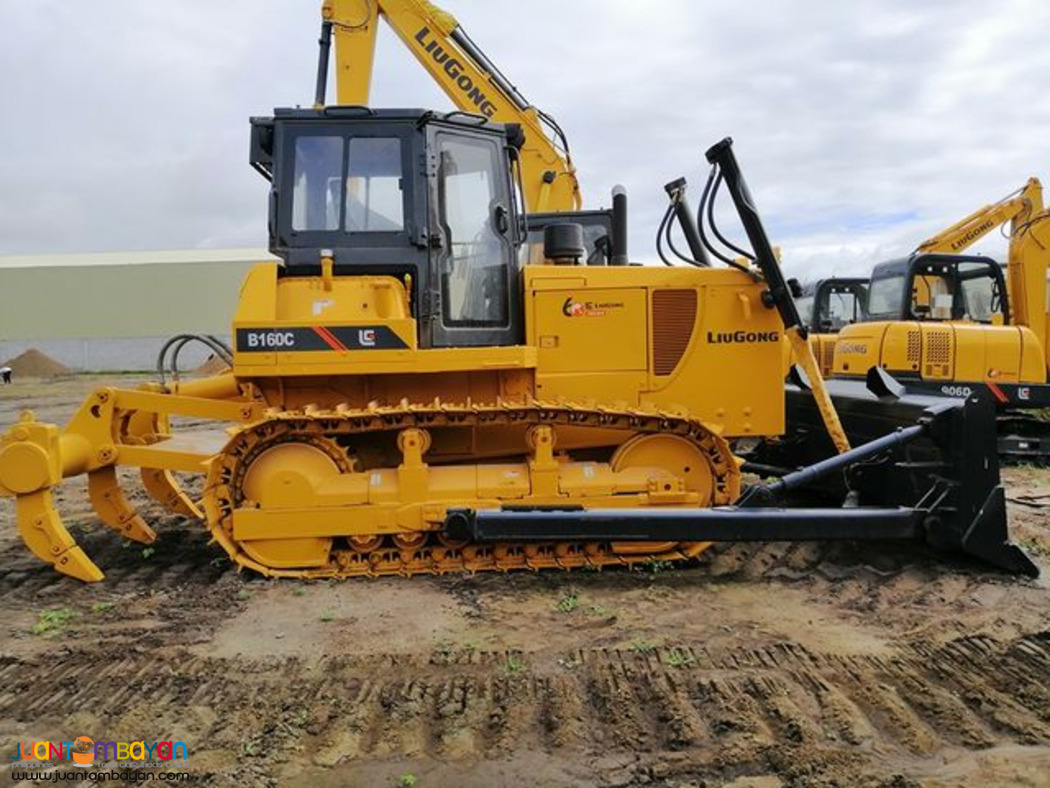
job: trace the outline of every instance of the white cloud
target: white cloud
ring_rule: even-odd
[[[527,97],[557,118],[569,135],[589,205],[604,203],[613,184],[625,183],[632,198],[632,257],[654,260],[653,236],[665,203],[663,183],[681,174],[689,177],[694,204],[705,176],[703,149],[728,133],[737,140],[737,152],[774,241],[783,247],[786,266],[797,275],[863,271],[879,258],[904,253],[937,229],[1020,186],[1030,174],[1047,174],[1043,132],[1050,124],[1044,74],[1050,73],[1050,51],[1042,44],[1050,22],[1050,5],[1036,0],[1008,0],[991,9],[974,1],[818,0],[617,2],[533,0],[525,6],[471,0],[441,0]],[[312,100],[319,4],[272,0],[154,4],[115,0],[75,3],[44,0],[0,7],[0,49],[6,122],[0,125],[0,253],[265,244],[266,183],[247,166],[248,116]],[[382,34],[372,95],[377,106],[451,106],[391,34]],[[978,245],[993,254],[1003,247],[997,236]]]

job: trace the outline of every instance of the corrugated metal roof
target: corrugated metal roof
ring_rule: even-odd
[[[97,266],[152,265],[179,263],[222,263],[226,262],[245,263],[273,261],[277,259],[266,250],[254,248],[235,249],[201,249],[158,251],[109,252],[97,253],[0,256],[0,269],[17,268],[90,267]]]

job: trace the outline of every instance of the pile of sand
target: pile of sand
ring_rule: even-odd
[[[0,364],[11,368],[15,379],[26,377],[33,378],[52,378],[61,376],[74,375],[73,370],[35,349],[30,349],[15,358]]]
[[[218,375],[228,370],[229,366],[220,358],[213,354],[202,364],[193,370],[193,374],[204,377]]]

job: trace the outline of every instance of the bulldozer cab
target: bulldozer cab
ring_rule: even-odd
[[[878,321],[959,321],[1001,325],[1008,322],[1009,310],[1005,282],[1001,267],[996,261],[984,256],[956,255],[935,253],[916,255],[880,264],[873,270],[868,299],[869,320]]]
[[[377,110],[361,107],[332,107],[321,109],[277,109],[272,117],[252,119],[251,164],[271,181],[269,221],[270,250],[284,261],[280,276],[318,276],[324,257],[333,260],[335,276],[394,276],[403,282],[411,295],[411,315],[419,322],[419,347],[491,346],[521,344],[524,335],[518,252],[522,240],[510,163],[513,152],[504,126],[462,113],[441,115],[421,110]]]

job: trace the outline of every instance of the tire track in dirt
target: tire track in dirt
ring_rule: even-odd
[[[231,662],[175,649],[164,661],[110,647],[55,655],[44,661],[0,657],[0,717],[25,722],[66,718],[87,707],[108,715],[131,705],[149,708],[158,720],[175,722],[186,708],[208,707],[219,717],[203,736],[219,737],[236,722],[244,736],[311,742],[317,763],[331,765],[345,759],[432,756],[455,760],[504,755],[522,747],[551,752],[564,748],[600,749],[613,746],[651,753],[697,752],[713,768],[730,754],[741,774],[785,748],[832,760],[860,743],[871,756],[924,756],[958,746],[979,750],[1003,744],[1044,745],[1050,743],[1043,689],[1050,636],[1043,632],[1006,642],[970,637],[933,649],[916,646],[895,657],[812,653],[793,643],[739,652],[709,653],[700,647],[688,650],[691,658],[677,668],[666,664],[666,654],[608,650],[582,652],[579,666],[538,675],[507,675],[508,652],[482,652],[444,663],[424,657],[385,656]]]

